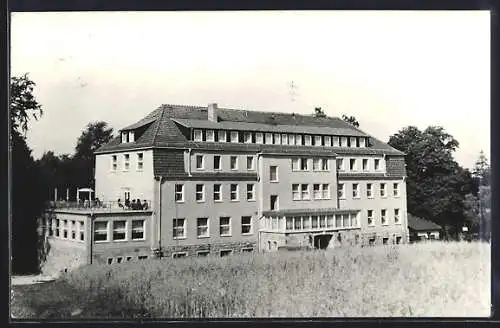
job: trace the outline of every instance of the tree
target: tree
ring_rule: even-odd
[[[36,272],[38,268],[38,250],[39,242],[37,232],[38,223],[37,219],[44,210],[44,202],[41,190],[42,186],[35,162],[31,155],[31,151],[26,143],[26,134],[30,118],[39,119],[43,113],[42,107],[36,100],[33,94],[35,83],[29,79],[27,74],[20,77],[12,77],[10,87],[10,96],[9,117],[11,121],[11,136],[10,140],[11,152],[11,201],[12,265],[13,272],[20,273]]]
[[[359,123],[355,117],[354,116],[350,116],[348,117],[347,115],[343,114],[342,117],[343,120],[348,123],[352,125],[357,128],[359,127]]]
[[[101,121],[97,122],[92,122],[88,124],[78,139],[75,149],[75,154],[73,158],[75,162],[75,167],[79,173],[79,179],[76,181],[79,186],[87,186],[94,187],[94,172],[95,160],[94,151],[98,149],[101,146],[109,142],[113,137],[113,129],[108,127],[108,123]]]
[[[481,149],[478,160],[475,162],[474,167],[472,172],[474,177],[478,180],[480,185],[485,186],[489,186],[490,184],[490,167],[489,162],[483,151]]]
[[[429,219],[439,224],[451,233],[457,235],[466,218],[464,208],[465,194],[477,195],[477,187],[470,171],[462,168],[453,158],[453,152],[458,148],[459,143],[441,127],[431,126],[422,131],[412,125],[404,128],[389,138],[389,145],[406,153],[407,175],[407,205],[409,213]]]
[[[321,107],[315,107],[314,112],[314,116],[317,117],[326,117],[326,115],[322,109]]]

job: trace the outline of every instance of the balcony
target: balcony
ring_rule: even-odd
[[[87,200],[78,202],[74,201],[66,201],[51,201],[46,204],[46,209],[53,210],[82,211],[80,212],[105,212],[128,211],[152,211],[152,202],[149,200],[141,200],[141,204],[136,204],[135,202],[131,202],[126,204],[124,202],[112,201]]]
[[[263,219],[262,230],[272,232],[284,232],[288,233],[299,232],[313,232],[332,231],[356,229],[360,229],[359,211],[355,210],[351,211],[344,211],[342,213],[330,214],[305,214],[266,216]]]

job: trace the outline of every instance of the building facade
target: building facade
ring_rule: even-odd
[[[273,251],[281,247],[331,248],[346,245],[405,244],[408,240],[404,154],[338,118],[239,110],[218,108],[215,103],[205,107],[163,105],[139,121],[120,130],[119,136],[96,151],[96,196],[106,202],[130,199],[151,200],[151,217],[149,221],[151,250],[170,257],[218,255],[258,250]]]

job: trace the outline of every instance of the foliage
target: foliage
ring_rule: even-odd
[[[25,135],[28,129],[28,123],[31,117],[37,120],[42,114],[42,108],[33,95],[34,82],[29,79],[27,73],[21,77],[13,77],[10,86],[10,106],[9,111],[11,122],[11,137],[10,141],[11,151],[11,195],[12,245],[12,272],[33,272],[38,270],[37,255],[38,244],[37,231],[37,218],[43,210],[44,204],[40,191],[42,186],[39,176],[39,172],[31,155],[31,149],[27,146]]]
[[[314,110],[314,116],[317,117],[326,117],[326,115],[322,109],[321,107],[315,107]]]
[[[451,233],[457,235],[461,225],[465,222],[464,207],[465,194],[477,195],[477,185],[468,170],[461,168],[453,158],[453,152],[458,148],[459,143],[441,127],[431,126],[422,131],[413,126],[409,126],[390,137],[389,145],[406,153],[407,175],[407,202],[408,212],[438,223]]]
[[[483,151],[481,149],[480,154],[478,160],[476,161],[472,172],[474,177],[478,179],[481,186],[486,186],[490,185],[490,175],[491,175],[489,162]]]
[[[456,243],[433,242],[408,245],[398,245],[363,248],[340,248],[333,251],[324,251],[237,255],[223,258],[219,257],[149,260],[111,265],[94,265],[75,270],[54,283],[47,284],[46,291],[33,292],[25,303],[33,312],[32,316],[39,318],[69,318],[73,312],[76,319],[96,317],[141,318],[241,318],[264,317],[330,317],[469,316],[488,316],[490,307],[490,246],[485,243]]]
[[[359,127],[359,123],[355,117],[353,116],[348,116],[344,114],[342,116],[342,120],[343,120],[348,123],[352,125],[357,128]]]

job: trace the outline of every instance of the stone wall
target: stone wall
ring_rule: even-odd
[[[186,256],[197,256],[199,252],[208,252],[208,255],[213,256],[220,256],[220,252],[226,250],[232,250],[232,254],[240,253],[246,250],[249,251],[257,251],[257,243],[252,241],[247,242],[238,242],[222,243],[218,243],[195,245],[190,245],[168,246],[164,247],[162,256],[166,258],[171,258],[176,253],[186,253]]]
[[[64,240],[51,237],[46,237],[44,245],[44,254],[45,252],[44,260],[41,264],[41,270],[42,274],[50,276],[58,276],[63,272],[70,271],[87,263],[87,256],[85,248],[85,244],[69,240]]]

